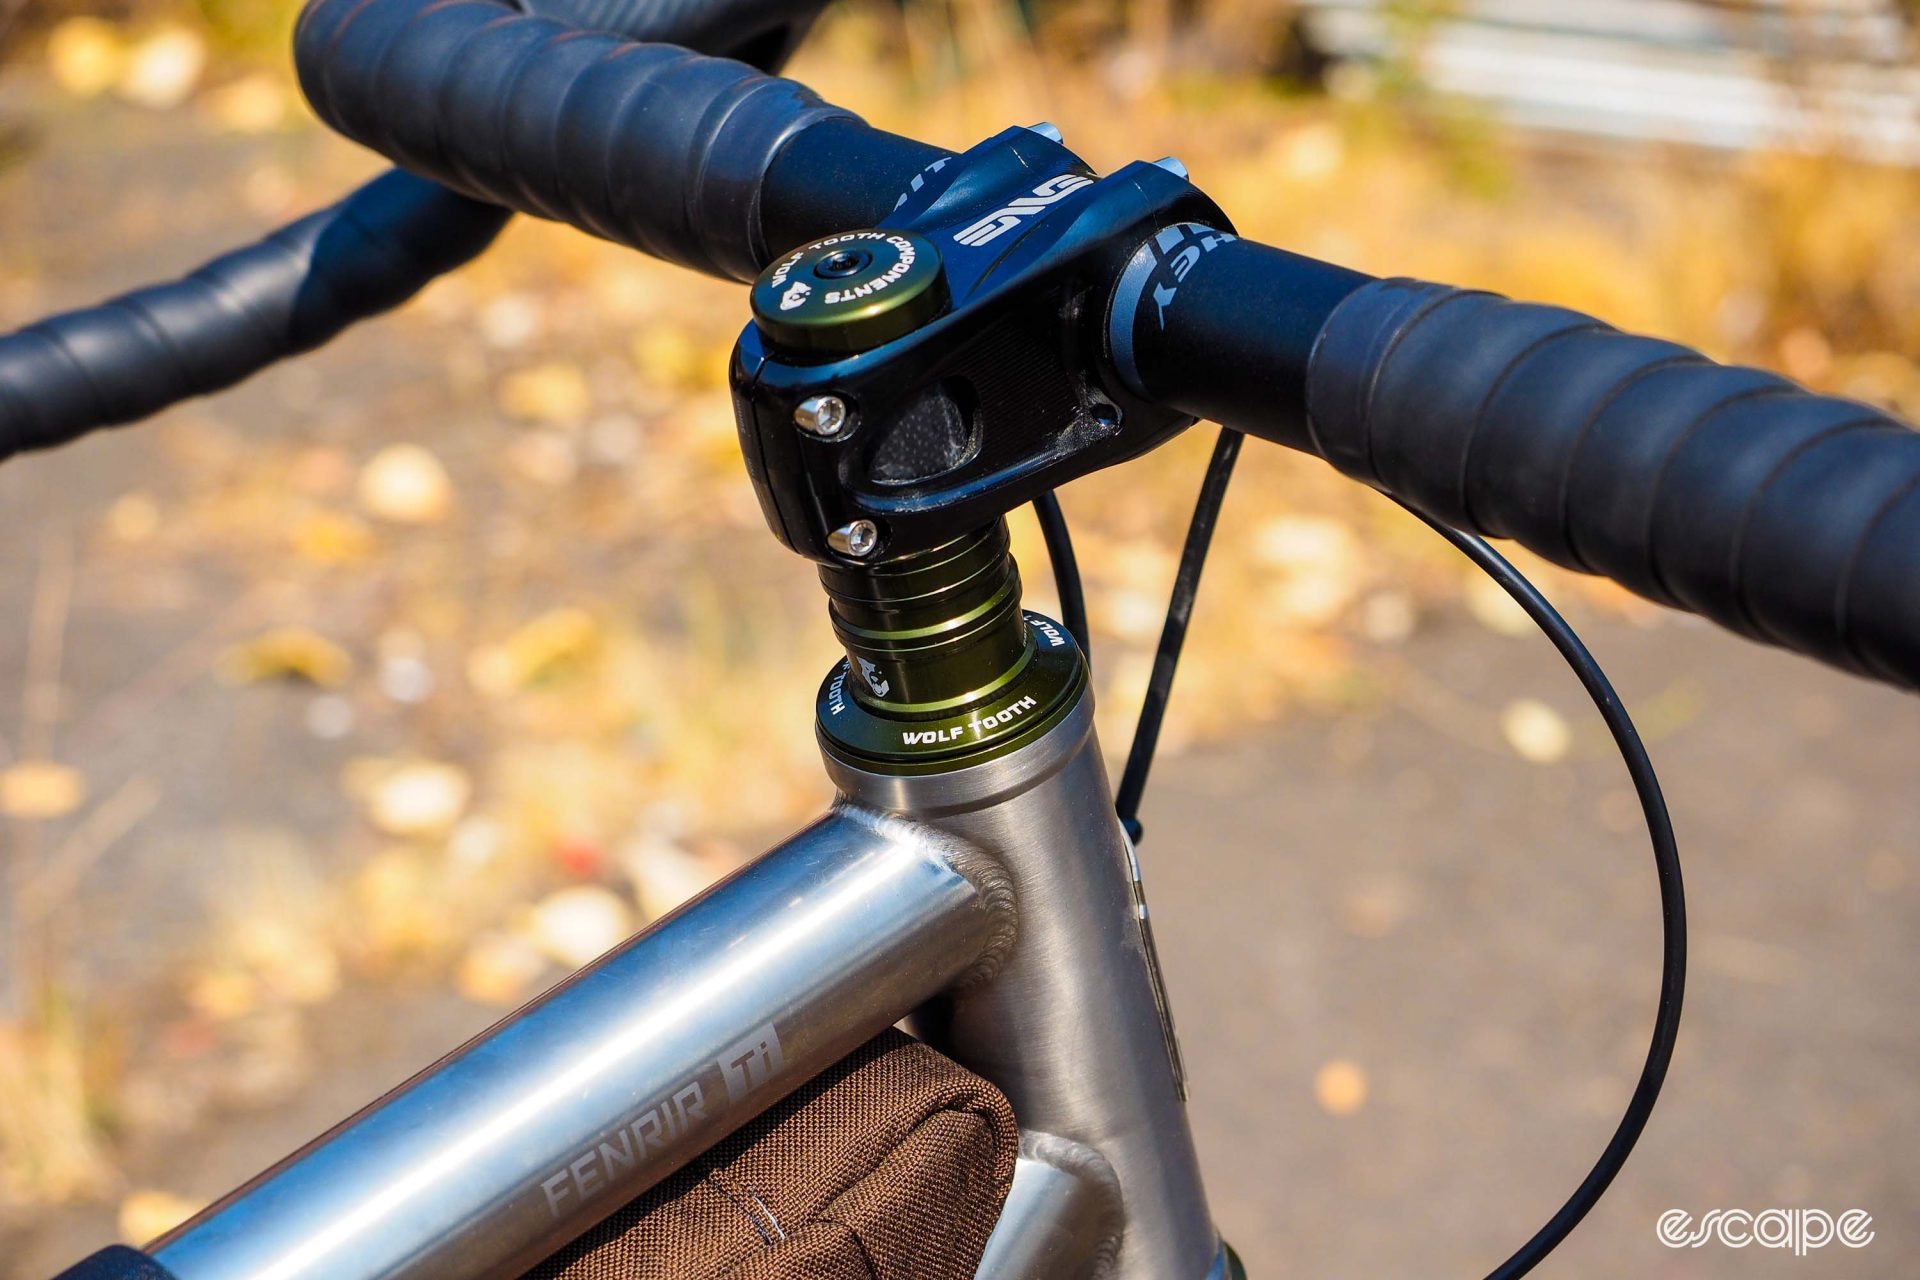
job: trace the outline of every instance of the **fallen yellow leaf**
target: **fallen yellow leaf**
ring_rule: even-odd
[[[238,969],[222,967],[195,973],[187,982],[185,997],[189,1006],[203,1016],[216,1022],[230,1022],[253,1013],[260,1005],[260,985],[251,974]]]
[[[340,982],[340,967],[336,953],[318,922],[269,913],[254,913],[237,923],[229,943],[234,955],[274,996],[292,1003],[309,1005],[324,1002],[337,992]]]
[[[163,1190],[141,1189],[129,1193],[122,1202],[116,1219],[121,1239],[133,1245],[143,1245],[168,1232],[198,1212],[203,1204]]]
[[[632,911],[623,900],[606,888],[588,885],[565,889],[551,894],[533,907],[529,922],[529,940],[543,952],[571,969],[585,965],[624,940],[634,928]]]
[[[1508,705],[1501,717],[1502,733],[1511,747],[1524,759],[1537,764],[1555,763],[1565,758],[1572,746],[1572,732],[1565,719],[1553,708],[1535,699],[1519,699]]]
[[[1522,607],[1493,579],[1473,570],[1466,580],[1464,596],[1469,613],[1485,628],[1499,635],[1515,637],[1528,635],[1535,629],[1535,625]]]
[[[226,85],[208,95],[206,108],[218,126],[230,132],[251,135],[268,133],[280,127],[287,115],[288,101],[286,91],[275,77],[265,73],[254,73]]]
[[[718,876],[720,868],[669,840],[647,839],[634,842],[620,852],[620,863],[632,884],[641,909],[647,918],[656,919],[667,914],[710,886]]]
[[[1324,1064],[1316,1074],[1314,1085],[1315,1098],[1321,1108],[1331,1115],[1343,1117],[1353,1115],[1363,1108],[1368,1098],[1369,1086],[1367,1075],[1360,1065],[1350,1060],[1338,1059]]]
[[[1359,629],[1365,638],[1377,644],[1389,645],[1402,643],[1412,635],[1418,624],[1418,611],[1412,596],[1402,590],[1384,590],[1373,594],[1364,601],[1359,612]]]
[[[374,550],[377,542],[373,534],[361,521],[337,512],[317,510],[296,522],[291,534],[292,547],[297,554],[313,563],[332,566],[356,562],[363,559]]]
[[[374,826],[390,835],[421,837],[436,836],[449,832],[464,814],[472,795],[472,784],[467,773],[456,765],[426,761],[410,761],[387,767],[366,791],[367,816]]]
[[[50,761],[30,760],[20,762],[0,772],[0,811],[11,817],[35,820],[45,820],[64,816],[78,809],[85,801],[87,788],[84,776],[74,768]]]
[[[632,342],[633,359],[642,378],[655,385],[675,390],[696,388],[712,380],[703,358],[704,354],[684,329],[659,323],[646,327]]]
[[[1273,517],[1263,522],[1252,532],[1251,549],[1257,561],[1269,568],[1294,572],[1326,572],[1349,576],[1357,572],[1362,551],[1353,531],[1340,522],[1324,516],[1289,514]]]
[[[361,505],[372,515],[395,523],[426,524],[444,520],[452,504],[453,486],[446,471],[434,453],[416,444],[395,444],[382,449],[370,460],[360,474],[357,490]]]
[[[419,849],[399,845],[376,854],[360,870],[354,880],[354,900],[358,912],[354,940],[372,958],[389,961],[439,954],[460,936],[460,922],[450,917],[444,902],[444,887],[435,871]]]
[[[125,543],[134,544],[146,541],[159,531],[161,516],[158,504],[150,494],[137,491],[121,496],[109,509],[106,521],[108,529],[114,538]]]
[[[487,933],[475,940],[460,962],[455,975],[456,989],[466,998],[483,1003],[506,1005],[517,1002],[548,968],[548,960],[531,940],[510,933]]]
[[[478,648],[468,661],[468,678],[477,689],[492,696],[506,696],[589,656],[600,641],[600,627],[592,615],[579,608],[562,608],[545,614],[523,625],[500,644]]]
[[[156,110],[170,109],[184,103],[198,85],[207,63],[206,40],[197,32],[181,26],[167,26],[144,38],[130,50],[117,86],[120,95],[137,105]]]
[[[559,487],[573,480],[579,469],[578,450],[570,433],[549,429],[538,429],[524,433],[510,443],[505,455],[517,472],[533,482],[550,487]]]
[[[65,91],[78,97],[93,97],[112,87],[120,78],[126,66],[127,53],[124,41],[114,25],[98,18],[74,17],[59,23],[50,35],[47,48],[49,70],[55,82]]]
[[[221,660],[221,673],[230,682],[240,684],[274,680],[299,680],[323,687],[336,687],[345,683],[353,671],[353,660],[343,648],[315,632],[301,627],[285,627],[270,631],[251,641],[228,650]]]
[[[501,382],[498,397],[501,410],[513,418],[559,426],[577,426],[591,415],[593,396],[585,374],[577,365],[561,362],[549,362],[510,374]]]
[[[1287,179],[1304,186],[1324,186],[1337,176],[1345,160],[1345,142],[1338,128],[1329,123],[1319,122],[1295,129],[1281,135],[1269,149],[1273,163]]]

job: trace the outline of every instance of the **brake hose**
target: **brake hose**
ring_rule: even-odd
[[[1083,584],[1068,525],[1056,494],[1050,491],[1036,498],[1033,504],[1049,556],[1062,612],[1062,621],[1080,649],[1083,657],[1091,663],[1090,632]]]
[[[1647,1056],[1623,1117],[1595,1165],[1560,1209],[1521,1247],[1489,1275],[1488,1280],[1516,1280],[1536,1267],[1587,1215],[1614,1181],[1646,1126],[1669,1069],[1678,1034],[1686,975],[1687,937],[1683,882],[1675,835],[1654,767],[1632,720],[1597,661],[1558,611],[1519,570],[1479,536],[1458,530],[1401,503],[1456,548],[1506,591],[1552,642],[1591,697],[1619,749],[1641,804],[1652,846],[1662,908],[1662,972],[1658,1008]]]
[[[1489,1275],[1486,1280],[1516,1280],[1532,1271],[1585,1218],[1617,1177],[1647,1124],[1671,1064],[1682,1011],[1687,951],[1684,891],[1676,838],[1654,767],[1632,719],[1593,655],[1560,613],[1518,569],[1480,536],[1459,530],[1401,503],[1503,588],[1554,645],[1592,699],[1621,754],[1641,804],[1652,847],[1662,907],[1662,974],[1657,1012],[1648,1052],[1629,1104],[1605,1149],[1582,1182],[1549,1221]],[[1133,841],[1142,838],[1138,812],[1189,625],[1202,569],[1243,437],[1223,427],[1196,503],[1149,684],[1115,806]],[[1078,594],[1078,575],[1061,517],[1060,538],[1068,553],[1064,560],[1054,551],[1054,570],[1066,600],[1069,578]]]
[[[1116,806],[1130,839],[1137,844],[1144,834],[1138,815],[1195,604],[1201,575],[1218,518],[1244,438],[1240,432],[1221,428],[1205,473],[1175,577],[1169,606],[1134,737],[1116,794]]]

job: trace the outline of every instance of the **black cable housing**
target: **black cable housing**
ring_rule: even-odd
[[[1116,808],[1130,839],[1138,843],[1144,834],[1138,815],[1191,618],[1204,565],[1244,438],[1239,432],[1221,428],[1207,468],[1185,542],[1146,695],[1116,797]]]
[[[1602,1154],[1576,1190],[1544,1226],[1488,1276],[1487,1280],[1516,1280],[1532,1271],[1585,1217],[1612,1184],[1645,1128],[1669,1070],[1681,1020],[1687,961],[1687,929],[1681,865],[1671,821],[1650,757],[1629,715],[1595,658],[1562,616],[1523,574],[1479,536],[1458,530],[1401,503],[1493,579],[1513,598],[1554,644],[1594,702],[1621,753],[1642,807],[1651,841],[1661,897],[1663,932],[1662,976],[1657,1015],[1646,1059],[1625,1113]]]
[[[1062,612],[1062,622],[1079,647],[1084,658],[1091,663],[1090,633],[1086,601],[1080,570],[1065,515],[1054,492],[1048,492],[1035,499],[1033,505],[1047,548]]]
[[[1681,1021],[1687,961],[1687,931],[1683,882],[1676,838],[1654,767],[1632,719],[1595,658],[1565,619],[1523,574],[1480,536],[1455,529],[1407,504],[1401,503],[1502,587],[1554,645],[1592,699],[1621,754],[1641,804],[1651,842],[1662,905],[1662,977],[1655,1023],[1643,1068],[1622,1119],[1590,1172],[1545,1225],[1488,1275],[1487,1280],[1516,1280],[1528,1274],[1576,1228],[1611,1186],[1646,1127],[1670,1067]],[[1116,800],[1116,808],[1130,839],[1137,843],[1143,834],[1138,814],[1191,617],[1204,564],[1243,437],[1238,432],[1222,428],[1189,527],[1151,679]],[[1078,581],[1069,546],[1066,564],[1077,589]],[[1055,554],[1055,574],[1062,574],[1062,560]]]

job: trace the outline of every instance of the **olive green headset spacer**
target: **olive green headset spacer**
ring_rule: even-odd
[[[848,232],[824,238],[785,255],[765,272],[752,288],[751,303],[756,324],[771,344],[787,351],[828,355],[864,352],[908,334],[945,311],[951,301],[939,252],[929,239],[892,228]]]
[[[855,668],[851,695],[883,716],[933,716],[980,704],[1016,678],[1032,656],[1034,643],[1022,619],[1019,574],[1011,556],[1006,522],[999,521],[928,551],[864,566],[822,565],[818,572],[829,597],[831,621]]]
[[[1000,758],[1042,737],[1070,714],[1088,684],[1084,657],[1063,626],[1037,614],[1024,613],[1020,623],[1034,637],[1030,656],[1008,680],[968,705],[917,716],[904,716],[873,707],[853,696],[860,680],[849,659],[837,664],[820,687],[816,705],[817,727],[822,746],[833,756],[868,772],[905,776],[946,773]]]
[[[822,743],[834,756],[872,771],[899,774],[941,773],[998,757],[1043,734],[1069,712],[1086,684],[1085,663],[1070,635],[1057,623],[1022,609],[1019,573],[1012,557],[1006,521],[1001,519],[938,547],[866,566],[824,565],[819,569],[835,631],[848,653],[823,682],[816,705]]]

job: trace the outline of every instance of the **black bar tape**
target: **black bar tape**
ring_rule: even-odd
[[[519,12],[506,0],[312,0],[296,32],[296,61],[304,90],[323,121],[412,170],[475,198],[562,221],[662,258],[733,278],[750,279],[771,255],[760,224],[760,191],[775,158],[792,136],[823,121],[851,117],[794,82],[768,77],[743,64],[578,29]]]
[[[514,8],[534,16],[551,19],[574,29],[607,33],[633,40],[671,43],[703,53],[739,59],[766,71],[776,72],[791,54],[829,0],[516,0]]]
[[[1310,447],[1338,468],[1451,524],[1520,543],[1563,565],[1613,578],[1642,595],[1696,612],[1743,634],[1910,688],[1920,688],[1920,435],[1872,406],[1808,392],[1774,373],[1719,365],[1675,343],[1628,335],[1575,312],[1407,280],[1369,283],[1343,300],[1319,335],[1307,371]]]
[[[350,325],[389,309],[485,249],[505,222],[507,212],[397,171],[376,180],[334,207],[280,230],[259,244],[224,256],[182,281],[152,287],[0,337],[0,456],[64,443],[96,428],[137,420],[183,399],[223,389],[282,359],[319,347]],[[517,0],[517,8],[576,28],[660,40],[742,57],[769,69],[782,64],[826,0]]]
[[[0,456],[63,444],[95,428],[137,420],[178,401],[226,388],[276,361],[318,347],[353,323],[403,303],[431,280],[475,257],[493,241],[508,214],[395,171],[376,179],[331,208],[297,221],[252,246],[224,255],[181,280],[136,291],[102,304],[45,320],[0,338]]]

